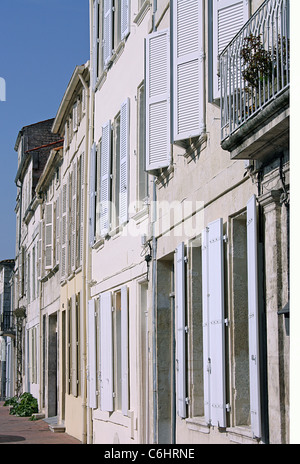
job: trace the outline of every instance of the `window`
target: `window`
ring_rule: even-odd
[[[112,188],[111,205],[112,209],[111,213],[112,225],[112,229],[113,229],[119,226],[120,202],[119,194],[120,190],[120,148],[121,150],[120,141],[120,112],[116,117],[114,121],[113,130],[113,147],[112,154],[113,152],[112,161]]]
[[[36,327],[32,327],[34,328],[29,329],[27,333],[28,339],[28,361],[29,381],[30,383],[35,384],[37,383],[37,336],[38,328]]]
[[[53,267],[53,212],[53,204],[48,202],[45,206],[45,243],[45,269],[52,269]]]
[[[77,194],[78,202],[77,211],[78,209],[77,220],[78,221],[77,228],[76,239],[77,241],[76,248],[77,266],[82,265],[83,261],[83,245],[84,223],[84,153],[82,153],[79,158],[77,162],[77,181],[78,179],[77,188]]]
[[[80,318],[80,294],[74,294],[69,301],[69,341],[70,345],[69,358],[70,386],[71,385],[70,393],[75,397],[80,394],[80,351],[79,340]]]
[[[258,296],[258,277],[257,244],[256,201],[255,195],[247,203],[247,211],[232,219],[232,283],[233,287],[232,316],[234,323],[234,335],[233,371],[235,395],[235,416],[234,420],[236,426],[250,426],[254,436],[261,437],[260,377],[259,333]],[[243,337],[239,336],[243,332]]]
[[[94,0],[93,11],[93,88],[95,89],[98,77],[99,77],[104,69],[108,67],[114,54],[117,50],[121,42],[126,39],[130,31],[130,0]]]
[[[138,178],[137,187],[137,211],[143,208],[147,202],[148,196],[149,195],[148,188],[148,173],[146,172],[145,159],[145,92],[144,83],[142,83],[138,89],[138,139],[137,144],[138,148],[137,159],[137,180]]]
[[[102,126],[102,136],[98,149],[94,143],[91,154],[90,175],[90,211],[89,215],[90,219],[90,245],[94,245],[95,235],[103,238],[113,229],[124,223],[128,220],[129,180],[129,172],[128,168],[129,158],[129,98],[121,106],[120,111],[115,118],[113,124],[109,121]],[[97,193],[97,205],[96,202],[96,191]],[[95,215],[97,220],[95,225]]]
[[[100,299],[100,382],[101,398],[100,403],[102,411],[108,411],[121,410],[123,415],[127,415],[129,407],[129,385],[128,346],[128,290],[125,285],[121,290],[114,293],[108,292],[101,294]]]
[[[191,241],[189,248],[188,264],[189,268],[189,285],[187,289],[187,293],[189,313],[189,334],[190,342],[189,346],[190,352],[190,362],[189,383],[190,389],[188,393],[191,399],[191,406],[190,415],[193,417],[199,417],[204,416],[203,376],[203,346],[202,323],[202,271],[201,248],[201,241],[199,237]]]

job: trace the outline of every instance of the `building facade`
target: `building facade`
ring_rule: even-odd
[[[59,264],[59,271],[52,291],[45,290],[45,296],[56,292],[60,295],[56,305],[55,319],[53,327],[53,335],[58,337],[56,358],[57,368],[57,384],[54,388],[57,393],[57,398],[59,425],[64,424],[66,432],[85,442],[86,438],[86,292],[86,271],[87,209],[87,164],[89,141],[89,62],[75,68],[53,123],[52,131],[65,139],[61,155],[59,171],[59,184],[58,193],[59,199],[56,203],[56,211],[59,203],[59,213],[54,214],[57,218],[57,233],[55,237],[57,252],[53,266]],[[55,198],[53,198],[51,208],[55,207]]]
[[[11,396],[11,378],[10,373],[13,369],[13,356],[11,355],[12,341],[15,335],[12,307],[12,285],[14,265],[14,259],[0,261],[0,398],[6,398],[7,396]]]
[[[45,240],[43,236],[44,230],[40,230],[42,215],[41,199],[36,195],[36,187],[46,165],[52,149],[61,145],[62,141],[50,131],[54,120],[51,119],[23,127],[18,135],[15,148],[18,154],[18,170],[15,180],[18,190],[16,210],[17,225],[16,242],[16,253],[13,288],[14,296],[14,303],[13,308],[16,334],[14,351],[15,357],[15,385],[14,394],[19,395],[26,390],[38,399],[40,409],[44,409],[44,404],[41,400],[41,364],[42,360],[40,347],[41,333],[41,303],[40,299],[41,285],[39,278],[39,270],[41,266],[39,256],[41,240]]]
[[[75,69],[50,130],[55,140],[35,184],[35,199],[30,199],[30,158],[25,165],[20,154],[17,182],[21,181],[17,206],[17,244],[15,310],[27,338],[23,338],[25,374],[22,370],[22,385],[38,396],[40,409],[48,416],[55,415],[68,433],[88,444],[282,444],[289,443],[289,127],[290,49],[289,0],[195,0],[124,1],[90,0],[90,62]],[[20,338],[16,329],[16,353]],[[17,392],[20,374],[16,367]]]
[[[91,328],[98,352],[90,353],[94,371],[92,425],[94,442],[124,443],[149,441],[155,443],[284,443],[289,441],[288,412],[289,405],[288,256],[289,151],[288,147],[289,37],[289,2],[265,1],[177,1],[121,2],[114,6],[109,2],[90,2],[92,47],[91,54],[94,106],[94,138],[96,157],[96,195],[92,196],[96,214],[91,244],[91,313],[96,315]],[[150,206],[143,231],[137,241],[133,233],[122,242],[136,216],[133,202],[140,199],[134,190],[140,185],[133,178],[138,174],[140,123],[142,119],[147,195]],[[143,245],[145,281],[140,280],[137,250]],[[261,52],[262,63],[252,63],[246,46]],[[144,114],[139,116],[140,91],[143,87]],[[121,219],[117,216],[123,205],[122,200],[130,207]],[[119,391],[122,395],[126,381],[126,408],[119,400]],[[126,360],[118,358],[118,351],[126,353]],[[130,400],[139,397],[139,405]],[[129,179],[126,168],[130,164]]]

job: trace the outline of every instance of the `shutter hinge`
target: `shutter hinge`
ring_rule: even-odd
[[[115,311],[115,309],[112,305],[111,311],[112,310],[113,313]]]
[[[189,327],[187,326],[185,326],[185,331],[188,335],[189,331]]]
[[[223,240],[226,244],[228,241],[228,236],[226,233],[223,237]]]
[[[116,393],[114,391],[112,394],[113,399],[114,398],[116,397]]]
[[[185,400],[186,405],[189,405],[190,403],[190,398],[188,397],[186,397]]]
[[[224,321],[225,325],[228,327],[230,323],[230,322],[228,318],[225,318]]]
[[[231,407],[230,403],[227,403],[226,406],[226,411],[229,412],[231,411]]]
[[[208,358],[207,371],[210,375],[211,372],[211,360],[212,359]]]
[[[184,258],[184,262],[187,263],[188,263],[188,258],[186,255]]]

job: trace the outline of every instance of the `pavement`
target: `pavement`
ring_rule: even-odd
[[[3,400],[0,404],[0,445],[5,444],[80,444],[82,442],[64,432],[52,432],[49,428],[49,421],[47,422],[43,419],[32,421],[27,417],[19,417],[9,414],[9,407],[3,405]]]

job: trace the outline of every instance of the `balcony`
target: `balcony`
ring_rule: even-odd
[[[288,147],[289,135],[289,100],[290,78],[290,51],[289,0],[266,0],[223,51],[220,56],[220,62],[221,144],[223,149],[229,151],[232,159],[250,159],[265,160],[277,151],[283,151]]]
[[[15,330],[14,313],[11,311],[5,311],[4,313],[0,315],[0,335],[3,336],[8,336],[12,337],[15,336]]]

